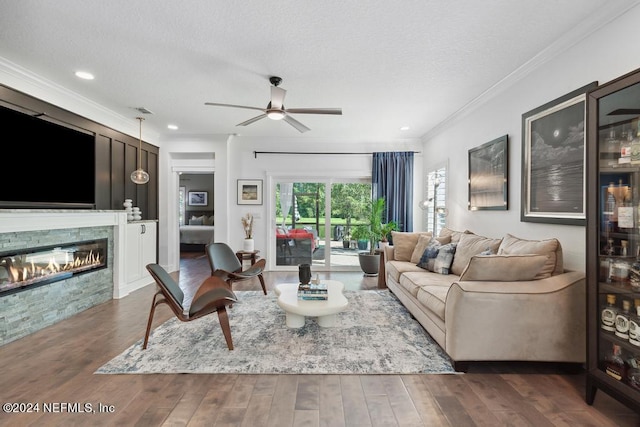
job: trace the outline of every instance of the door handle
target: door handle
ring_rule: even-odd
[[[146,232],[146,226],[145,224],[141,224],[141,234],[145,234]]]

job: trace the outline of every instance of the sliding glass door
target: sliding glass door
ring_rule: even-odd
[[[272,253],[275,259],[274,268],[283,270],[296,269],[299,264],[307,263],[317,270],[359,270],[358,253],[358,245],[353,236],[353,231],[364,219],[364,207],[368,205],[371,199],[371,186],[368,179],[333,179],[308,181],[298,178],[278,178],[274,180],[272,217],[274,226],[272,244]]]

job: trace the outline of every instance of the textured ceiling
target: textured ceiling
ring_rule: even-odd
[[[135,0],[0,0],[0,59],[16,65],[131,120],[140,114],[133,107],[144,107],[153,112],[144,124],[163,134],[236,134],[257,136],[350,138],[372,141],[420,137],[510,75],[527,66],[528,61],[556,47],[578,39],[638,2],[629,0],[565,0],[531,1],[497,0],[432,0],[348,2],[342,1],[264,1],[218,2],[210,0],[169,1]],[[270,95],[268,76],[282,76],[286,108],[343,108],[343,116],[294,115],[312,130],[302,135],[287,123],[265,119],[243,128],[235,125],[257,115],[251,110],[204,106],[205,101],[265,107]],[[77,80],[73,72],[81,69],[95,73],[95,81]],[[178,132],[165,129],[170,122],[179,126]],[[400,126],[410,126],[410,130],[402,132]]]

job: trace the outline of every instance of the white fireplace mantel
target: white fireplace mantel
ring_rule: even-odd
[[[124,264],[125,260],[125,247],[127,216],[125,211],[66,210],[43,210],[5,209],[0,211],[0,233],[15,233],[59,229],[65,229],[108,226],[114,226],[113,292],[113,298],[117,299],[126,296],[129,292],[126,285]]]

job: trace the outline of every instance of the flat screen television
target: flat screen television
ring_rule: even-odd
[[[6,107],[0,105],[0,157],[3,161],[0,167],[0,208],[45,208],[90,209],[95,208],[95,175],[96,171],[95,152],[95,134],[87,133]]]

